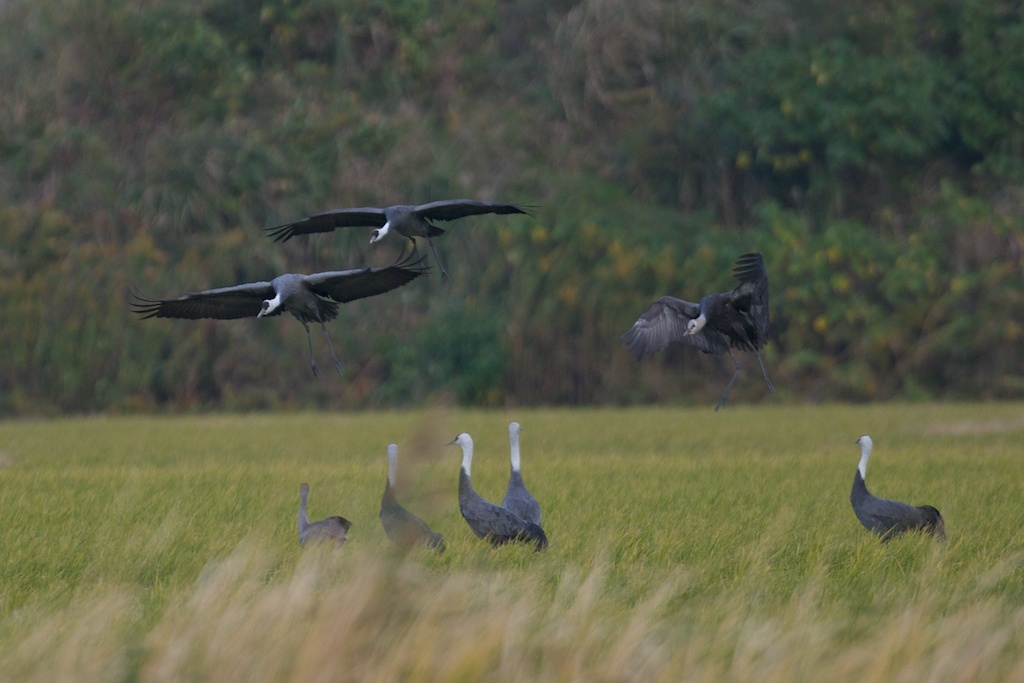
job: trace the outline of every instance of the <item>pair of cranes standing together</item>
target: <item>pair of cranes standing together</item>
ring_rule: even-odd
[[[448,276],[432,240],[445,232],[430,221],[449,221],[475,215],[528,213],[516,205],[461,199],[437,201],[417,206],[399,205],[383,208],[337,209],[269,229],[274,241],[286,241],[298,235],[327,232],[346,227],[373,227],[370,243],[378,242],[393,230],[409,240],[411,247],[390,267],[321,272],[309,275],[288,273],[267,282],[248,283],[187,294],[174,299],[154,300],[133,295],[132,307],[141,318],[230,319],[273,316],[286,311],[292,313],[305,327],[313,375],[318,375],[308,323],[319,322],[338,373],[343,372],[324,324],[338,316],[338,304],[382,294],[409,283],[429,270],[417,256],[416,238],[426,239],[444,279]],[[702,297],[698,304],[666,295],[650,305],[621,339],[637,361],[676,342],[719,356],[728,351],[735,369],[714,411],[721,409],[741,369],[732,349],[754,353],[771,394],[775,392],[758,351],[767,343],[770,326],[768,283],[762,255],[755,252],[739,256],[732,271],[739,284],[732,290]],[[474,492],[469,476],[474,442],[465,432],[450,443],[463,447],[463,460],[459,487],[460,509],[475,534],[497,544],[515,539],[535,543],[538,550],[548,545],[539,523],[539,507],[536,522],[486,501]],[[944,538],[944,524],[938,510],[929,506],[916,507],[870,495],[863,483],[872,440],[865,435],[856,442],[862,445],[862,455],[851,492],[851,502],[860,523],[886,540],[908,530],[920,529]],[[400,507],[394,497],[392,473],[397,466],[397,446],[389,447],[389,484],[382,501],[381,520],[396,531],[393,539],[413,537],[443,549],[443,542],[426,524]],[[306,516],[307,484],[302,484],[299,520],[300,540],[324,534],[343,539],[350,525],[346,519],[335,516],[310,525]],[[517,429],[514,452],[518,455],[518,424]],[[514,455],[512,477],[518,473]]]

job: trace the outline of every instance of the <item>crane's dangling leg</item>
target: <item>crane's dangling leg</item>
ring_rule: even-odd
[[[427,240],[430,247],[438,264],[443,280],[450,280],[449,276],[438,254],[431,238],[427,236]]]
[[[324,322],[321,319],[320,322],[325,338],[326,339],[336,368],[339,374],[343,373],[342,367],[339,361],[336,356]]]
[[[763,375],[771,394],[774,395],[775,391],[772,383],[767,376],[765,368],[762,360],[757,350],[756,349],[752,349],[759,363],[762,370]]]
[[[318,377],[318,367],[313,354],[310,332],[308,324],[305,320],[300,319],[300,321],[304,327],[306,332],[311,362],[311,366],[314,377]]]
[[[740,371],[740,367],[736,358],[731,349],[729,349],[729,353],[734,362],[734,372],[727,385],[727,386],[715,408],[716,412],[725,405],[728,394],[734,382]]]

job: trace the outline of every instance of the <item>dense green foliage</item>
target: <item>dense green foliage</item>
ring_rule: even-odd
[[[1020,531],[1024,518],[1024,421],[1021,403],[734,407],[729,416],[705,408],[316,413],[11,420],[0,422],[0,586],[0,679],[7,681],[493,681],[630,680],[818,681],[826,670],[846,680],[1016,681],[1024,663],[1024,577]],[[493,549],[473,535],[457,511],[458,448],[443,445],[463,429],[477,441],[472,475],[479,493],[500,500],[508,475],[507,423],[522,422],[522,475],[539,502],[551,546],[540,554],[523,545]],[[884,545],[858,524],[848,499],[860,451],[852,439],[866,431],[876,440],[867,480],[873,492],[941,509],[949,539],[909,536]],[[377,518],[386,475],[387,443],[400,444],[399,498],[447,538],[443,556],[425,549],[400,558],[392,549]],[[310,516],[342,514],[354,522],[344,550],[299,548],[295,518],[301,481],[311,484]]]
[[[769,266],[774,332],[765,360],[782,399],[989,398],[1024,396],[1024,210],[1024,18],[1014,2],[864,2],[841,10],[825,0],[762,3],[611,0],[435,3],[426,0],[129,2],[118,0],[0,3],[0,346],[0,414],[113,410],[417,404],[441,390],[465,404],[626,403],[666,399],[713,403],[730,363],[677,350],[636,366],[616,339],[652,299],[668,292],[689,299],[731,287],[727,267],[742,251],[761,250]],[[346,306],[331,330],[347,374],[311,379],[302,330],[294,320],[215,322],[135,321],[126,309],[127,291],[163,297],[279,274],[382,264],[395,258],[397,240],[369,246],[364,229],[273,245],[261,229],[328,208],[427,201],[456,195],[534,205],[532,218],[479,218],[454,224],[439,245],[454,277],[449,285],[423,279],[396,293]],[[754,400],[765,393],[748,372],[733,400]],[[322,338],[313,340],[323,366],[326,352]]]

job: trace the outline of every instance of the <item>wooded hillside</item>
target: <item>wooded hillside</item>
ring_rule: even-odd
[[[1024,16],[1018,2],[860,2],[836,11],[833,1],[642,0],[432,2],[428,0],[9,1],[0,8],[0,414],[208,408],[353,407],[417,404],[442,391],[471,406],[669,401],[715,403],[732,363],[680,347],[636,364],[618,338],[655,297],[668,294],[690,299],[733,287],[728,266],[743,251],[763,251],[770,280],[773,332],[764,359],[781,400],[1024,397]],[[533,206],[530,217],[480,217],[449,223],[437,244],[453,278],[445,285],[436,272],[390,294],[346,305],[329,329],[346,374],[334,374],[322,334],[312,326],[321,378],[310,374],[304,331],[291,316],[235,321],[137,321],[126,306],[130,289],[160,298],[293,273],[389,264],[403,246],[398,238],[369,245],[369,230],[349,229],[275,245],[263,229],[331,208],[416,203],[458,196]],[[758,401],[767,393],[752,356],[731,400]]]

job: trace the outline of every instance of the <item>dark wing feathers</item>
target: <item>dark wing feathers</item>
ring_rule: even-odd
[[[891,530],[904,530],[918,527],[923,518],[919,510],[908,504],[884,498],[873,497],[863,511],[866,518],[870,520],[872,530],[881,533]]]
[[[187,319],[212,318],[217,319],[235,319],[247,317],[254,317],[260,312],[263,300],[272,298],[275,294],[270,282],[256,282],[186,294],[175,299],[161,300],[147,299],[135,293],[131,294],[131,308],[142,319],[155,317]]]
[[[469,510],[463,510],[463,514],[469,523],[471,516],[474,521],[470,524],[471,528],[478,537],[483,538],[495,545],[517,541],[536,542],[538,549],[546,547],[548,543],[542,528],[535,524],[527,522],[510,512],[481,499],[478,500],[479,505],[472,505]]]
[[[338,228],[351,227],[382,227],[386,221],[384,209],[369,207],[359,208],[337,209],[313,215],[302,220],[266,229],[270,237],[279,242],[286,241],[296,235],[330,232]]]
[[[766,343],[770,328],[768,281],[762,256],[758,251],[740,256],[733,266],[732,274],[740,283],[728,296],[731,307],[743,316],[744,336],[753,341],[755,348],[760,348]]]
[[[672,342],[683,343],[698,348],[706,353],[720,354],[728,349],[727,342],[717,333],[708,334],[707,328],[695,335],[685,335],[688,322],[698,316],[700,312],[699,304],[668,296],[664,296],[650,305],[629,330],[620,337],[639,362],[645,356],[664,349]]]
[[[873,531],[881,535],[884,541],[908,531],[922,530],[933,534],[940,538],[945,539],[944,526],[941,516],[936,509],[930,506],[917,507],[898,501],[880,498],[874,498],[872,508],[864,514],[871,523],[866,525]]]
[[[402,264],[381,268],[369,268],[340,271],[331,271],[313,274],[306,277],[306,282],[315,293],[342,303],[346,303],[386,292],[406,284],[428,271],[428,268],[422,266],[423,259],[411,264]]]
[[[548,541],[541,527],[526,521],[509,511],[485,500],[474,491],[465,470],[460,470],[459,500],[461,514],[476,536],[489,541],[495,545],[517,541],[535,542],[538,550],[548,546]]]
[[[452,200],[442,200],[416,206],[414,212],[421,217],[427,220],[449,221],[473,215],[492,214],[526,214],[527,212],[517,206],[509,204],[499,204],[466,199],[456,199]]]

